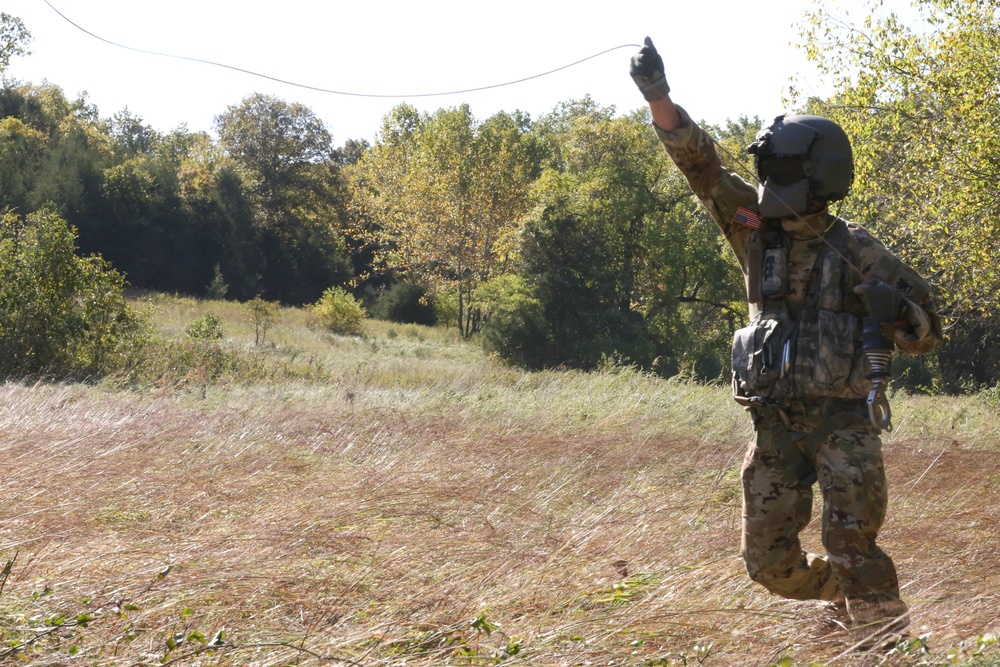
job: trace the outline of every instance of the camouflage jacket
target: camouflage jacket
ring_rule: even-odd
[[[757,208],[757,188],[722,166],[713,139],[680,106],[681,126],[669,133],[653,125],[664,148],[687,179],[691,189],[714,218],[737,258],[746,283],[751,322],[733,337],[733,395],[741,402],[755,396],[767,397],[785,407],[807,405],[815,401],[853,401],[867,397],[873,386],[870,359],[862,344],[862,322],[868,311],[854,287],[871,279],[892,284],[902,295],[906,306],[895,323],[895,344],[906,353],[917,354],[932,350],[942,340],[941,325],[932,301],[930,286],[861,226],[837,219],[826,210],[794,218],[761,221]]]
[[[757,202],[756,187],[722,166],[713,139],[679,106],[682,125],[671,133],[654,126],[659,138],[669,155],[687,179],[691,188],[717,223],[732,249],[747,281],[751,319],[760,312],[766,305],[754,284],[759,258],[753,251],[764,231],[756,230],[737,221],[739,208],[756,212]],[[893,285],[903,294],[908,306],[907,322],[897,322],[896,343],[903,352],[918,354],[933,350],[942,338],[941,324],[932,300],[930,286],[860,225],[848,222],[842,251],[835,253],[845,266],[841,267],[841,305],[831,308],[861,317],[866,314],[861,301],[853,292],[853,286],[871,279],[880,279]],[[812,275],[814,267],[822,265],[821,253],[829,255],[832,247],[823,237],[833,219],[826,210],[794,220],[783,220],[781,224],[790,242],[787,251],[787,281],[782,300],[793,314],[809,303],[815,303],[824,297],[809,292],[822,287]]]

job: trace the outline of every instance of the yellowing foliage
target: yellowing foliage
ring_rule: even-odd
[[[384,266],[406,270],[429,284],[434,291],[456,290],[459,298],[459,328],[468,336],[477,328],[474,313],[469,307],[477,286],[504,271],[513,252],[519,220],[527,207],[529,186],[533,176],[530,144],[518,118],[501,112],[482,123],[475,121],[468,106],[440,110],[432,116],[421,116],[404,104],[386,118],[380,139],[363,157],[354,173],[355,197],[377,223],[366,231],[388,251],[381,256]]]
[[[893,14],[880,18],[868,17],[861,26],[844,25],[820,8],[803,31],[808,55],[838,84],[838,94],[827,102],[814,102],[814,111],[834,118],[845,127],[855,146],[856,178],[853,195],[846,201],[844,214],[870,226],[906,260],[920,269],[937,287],[943,312],[951,322],[951,337],[941,359],[958,379],[980,382],[995,376],[1000,338],[1000,277],[997,267],[1000,245],[1000,134],[996,131],[1000,110],[1000,3],[995,0],[922,0],[916,4],[923,22],[911,28]]]

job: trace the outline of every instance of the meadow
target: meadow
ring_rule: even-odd
[[[779,599],[747,580],[739,554],[739,465],[751,431],[747,417],[730,399],[728,388],[653,377],[615,365],[592,373],[563,370],[528,373],[501,365],[451,330],[366,320],[363,336],[340,337],[311,328],[305,311],[284,308],[261,344],[238,304],[146,295],[163,353],[149,382],[5,383],[0,392],[0,663],[50,665],[765,665],[1000,665],[1000,633],[998,394],[893,397],[895,430],[884,438],[891,497],[881,545],[894,557],[913,614],[912,638],[889,653],[858,654],[822,604]],[[185,327],[209,313],[219,316],[225,336],[219,341],[185,341]],[[805,538],[809,548],[820,549],[815,519]]]

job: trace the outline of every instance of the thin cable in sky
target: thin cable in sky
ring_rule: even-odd
[[[637,44],[625,44],[610,48],[561,67],[538,74],[507,82],[453,91],[426,93],[396,94],[386,94],[364,93],[327,89],[291,81],[226,64],[187,56],[151,51],[113,42],[89,31],[70,19],[47,0],[43,1],[62,18],[77,29],[91,37],[113,46],[135,52],[151,55],[195,62],[228,69],[265,79],[292,86],[324,93],[346,96],[374,98],[405,98],[443,96],[468,93],[509,86],[550,75],[575,66],[613,51],[625,48],[642,48]]]

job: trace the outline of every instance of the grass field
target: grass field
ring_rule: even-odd
[[[160,378],[139,386],[8,383],[0,388],[0,566],[0,662],[54,665],[403,665],[471,664],[550,665],[1000,665],[1000,559],[996,404],[978,397],[895,397],[895,432],[884,439],[892,500],[881,544],[895,559],[913,615],[913,640],[891,654],[857,654],[817,604],[781,600],[748,582],[739,557],[739,463],[751,429],[725,388],[652,378],[628,369],[526,373],[501,366],[449,331],[368,321],[362,337],[337,337],[308,328],[306,313],[287,309],[259,347],[238,305],[147,296],[165,345],[183,340],[185,325],[208,312],[221,316],[226,334],[212,367],[164,365]],[[812,525],[805,541],[818,550],[818,530]]]

